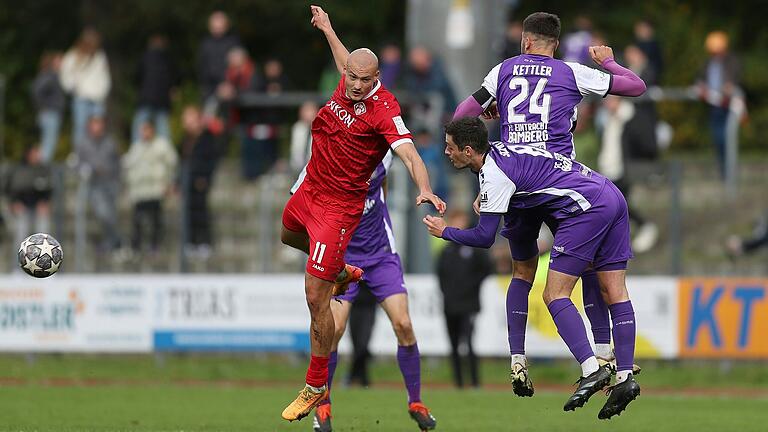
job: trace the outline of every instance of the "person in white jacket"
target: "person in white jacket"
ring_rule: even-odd
[[[176,172],[178,157],[176,150],[166,138],[156,134],[154,122],[147,121],[140,126],[140,139],[132,144],[129,151],[122,159],[122,164],[127,192],[133,208],[132,224],[133,228],[131,245],[134,253],[140,253],[142,248],[143,228],[148,226],[150,253],[157,253],[160,245],[163,219],[162,210],[162,202],[171,190]]]
[[[72,95],[73,133],[73,145],[74,149],[80,146],[86,134],[86,127],[89,117],[103,117],[106,111],[105,102],[111,86],[111,80],[107,58],[101,47],[101,35],[94,29],[86,27],[81,34],[74,46],[66,52],[62,61],[60,75],[61,85],[64,90]]]

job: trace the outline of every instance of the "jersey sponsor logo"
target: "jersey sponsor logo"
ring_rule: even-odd
[[[404,122],[401,116],[396,116],[392,118],[392,120],[399,134],[402,135],[410,134],[410,130],[406,127]]]
[[[323,272],[325,272],[325,268],[317,264],[313,264],[312,267],[317,270]]]
[[[366,107],[364,102],[359,102],[354,105],[354,110],[356,115],[361,115],[365,113],[366,113]]]
[[[366,199],[363,212],[363,216],[367,215],[370,211],[370,210],[374,208],[376,204],[376,200],[372,199],[368,198],[370,199]]]
[[[480,201],[479,201],[481,205],[484,204],[488,203],[489,199],[488,194],[487,192],[483,192],[480,197]]]
[[[354,123],[355,119],[352,114],[349,113],[346,109],[342,108],[339,104],[332,100],[330,100],[326,105],[349,129],[353,123]]]

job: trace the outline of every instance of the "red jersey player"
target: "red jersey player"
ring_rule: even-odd
[[[331,48],[336,65],[342,76],[337,89],[312,123],[312,153],[303,182],[287,203],[283,213],[282,242],[309,254],[305,278],[305,293],[311,317],[310,335],[311,358],[306,377],[306,385],[299,395],[282,413],[283,418],[290,421],[301,419],[327,396],[328,362],[334,334],[334,323],[330,307],[331,295],[344,293],[349,282],[359,280],[363,270],[343,263],[347,245],[362,216],[369,178],[390,148],[402,159],[420,192],[415,204],[430,203],[442,214],[445,210],[446,204],[432,192],[427,171],[413,144],[411,134],[403,122],[397,100],[379,81],[378,59],[369,49],[361,48],[349,53],[332,28],[327,14],[320,7],[311,6],[312,24],[324,33]]]

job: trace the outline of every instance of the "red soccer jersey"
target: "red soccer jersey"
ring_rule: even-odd
[[[368,190],[368,180],[389,149],[412,141],[412,135],[403,122],[399,105],[395,97],[378,81],[368,95],[358,102],[354,102],[346,96],[344,75],[330,100],[320,110],[312,125],[312,149],[305,179],[307,186],[334,199],[355,202],[364,200]]]

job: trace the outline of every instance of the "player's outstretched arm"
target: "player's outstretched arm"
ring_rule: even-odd
[[[611,86],[608,92],[610,94],[622,96],[639,96],[646,92],[646,86],[643,80],[632,71],[618,64],[614,58],[612,49],[607,46],[591,46],[588,51],[594,62],[601,66],[607,71],[612,74],[612,81]]]
[[[495,241],[497,231],[501,218],[501,214],[495,214],[483,213],[480,216],[477,226],[465,230],[447,226],[444,219],[428,215],[422,220],[431,235],[459,244],[472,247],[485,248],[490,248]]]
[[[328,14],[319,6],[310,6],[312,15],[311,24],[324,33],[331,49],[337,69],[343,75],[344,73],[349,55],[349,52],[336,34],[331,25]]]
[[[416,205],[428,202],[432,204],[438,211],[441,215],[445,212],[446,206],[445,202],[432,192],[427,170],[413,143],[407,142],[396,147],[394,151],[402,160],[409,172],[414,182],[417,186],[420,192],[416,199]]]

